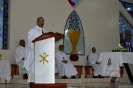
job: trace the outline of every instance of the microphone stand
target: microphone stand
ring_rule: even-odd
[[[42,35],[44,32],[43,31],[43,27],[42,30]]]
[[[43,25],[42,28],[42,35],[44,33],[43,30]]]

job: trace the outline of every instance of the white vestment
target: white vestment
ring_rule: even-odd
[[[89,65],[93,67],[94,71],[94,76],[96,76],[100,75],[99,71],[100,73],[100,64],[96,64],[96,62],[99,62],[99,58],[98,58],[97,54],[96,54],[92,52],[89,54],[89,56],[88,60],[89,58],[88,62],[89,60]]]
[[[59,76],[65,76],[70,77],[77,74],[76,68],[73,66],[74,65],[69,62],[65,63],[62,62],[63,59],[68,61],[68,58],[64,52],[58,51],[57,53],[56,51],[55,58],[55,62],[57,66],[59,74]]]
[[[21,59],[25,58],[26,54],[26,48],[21,46],[20,46],[18,47],[17,47],[16,51],[15,49],[14,57],[16,61],[16,63],[19,67],[19,74],[22,75],[27,73],[26,69],[24,67],[24,60]]]
[[[35,26],[35,27],[29,30],[28,35],[28,46],[27,53],[28,51],[27,57],[24,63],[25,68],[28,70],[28,75],[29,73],[28,78],[28,82],[34,82],[34,72],[35,74],[34,69],[34,58],[35,60],[34,55],[34,46],[32,42],[33,40],[41,35],[42,35],[42,30],[41,29],[43,28],[41,28],[37,26]],[[45,33],[47,32],[43,29],[43,33]]]

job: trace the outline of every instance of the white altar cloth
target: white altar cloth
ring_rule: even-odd
[[[124,62],[122,61],[128,62],[126,61],[128,54],[129,53],[123,52],[104,52],[100,54],[99,62],[100,61],[101,62],[101,66],[99,74],[101,74],[103,76],[113,76],[110,74],[119,73],[120,69],[120,65],[121,67]],[[111,63],[109,66],[108,63]],[[119,75],[116,76],[118,77],[121,75],[117,76]]]
[[[121,52],[121,56],[122,56],[123,63],[128,63],[133,64],[133,53],[131,52]]]
[[[8,82],[11,78],[11,71],[10,67],[9,62],[8,60],[0,60],[0,79],[3,78],[1,79],[6,79]]]

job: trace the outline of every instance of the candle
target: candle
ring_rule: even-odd
[[[119,47],[121,47],[121,44],[119,44]]]

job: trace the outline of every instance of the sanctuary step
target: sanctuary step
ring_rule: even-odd
[[[115,84],[105,83],[77,83],[79,84],[75,83],[77,84],[67,84],[67,88],[133,88],[133,85],[131,85],[128,83],[117,83],[114,85]]]
[[[115,84],[115,87],[111,87],[114,85],[107,83],[75,83],[73,84],[72,82],[71,84],[67,84],[67,87],[62,87],[65,88],[133,88],[133,85],[131,85],[128,83],[121,83]],[[29,88],[29,85],[27,84],[15,84],[11,83],[13,84],[5,84],[7,85],[3,84],[0,84],[0,88]],[[55,88],[55,87],[52,87],[48,86],[46,87],[42,87],[45,88],[49,87],[47,88]],[[60,88],[61,87],[57,87],[56,88]],[[34,87],[37,88],[39,87]]]
[[[68,83],[66,84],[70,83],[68,84],[79,83],[110,83],[110,78],[84,78],[80,79],[82,78],[78,78],[76,79],[55,79],[55,83]],[[10,83],[26,84],[28,84],[28,83],[26,79],[12,79],[11,78]],[[126,83],[130,83],[129,79],[125,78],[120,78],[120,82],[123,83],[123,82]]]

